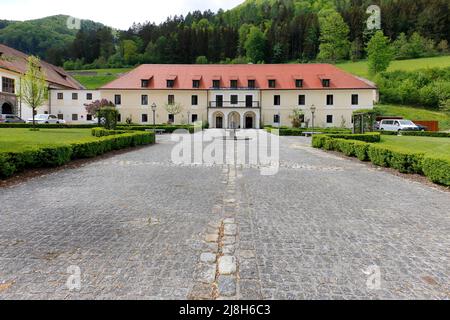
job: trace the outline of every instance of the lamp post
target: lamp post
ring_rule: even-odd
[[[316,108],[314,104],[313,104],[310,109],[312,114],[312,132],[314,136],[315,124],[315,113],[317,109]]]
[[[187,116],[188,120],[187,118],[188,124],[189,126],[191,123],[190,115],[191,115],[190,111],[187,112]]]
[[[282,122],[281,117],[281,113],[279,110],[278,114],[279,122],[279,127],[281,130]]]
[[[153,112],[153,124],[155,127],[156,123],[156,111],[157,107],[156,103],[153,103],[151,107],[151,108]]]

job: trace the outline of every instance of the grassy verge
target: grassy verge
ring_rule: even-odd
[[[91,129],[40,129],[37,133],[24,128],[16,129],[9,128],[5,129],[0,128],[0,152],[14,152],[21,151],[38,147],[42,147],[52,145],[62,145],[64,144],[82,141],[94,141],[97,139],[91,135]]]
[[[450,139],[448,138],[420,137],[406,136],[382,136],[381,139],[380,145],[396,148],[396,149],[408,152],[424,153],[425,155],[442,157],[446,158],[450,160]]]
[[[450,56],[438,56],[440,57],[422,58],[418,59],[402,60],[397,60],[392,62],[388,70],[389,71],[401,70],[406,71],[412,71],[420,69],[438,67],[436,68],[441,68],[450,66]],[[339,64],[336,66],[348,72],[366,78],[370,78],[369,74],[367,61],[360,61],[358,62],[347,62]]]
[[[381,104],[376,106],[382,115],[387,116],[400,116],[406,119],[411,120],[434,121],[439,121],[440,129],[442,131],[450,130],[450,112],[438,111],[426,109],[415,107],[406,106],[392,105]]]
[[[96,89],[118,78],[120,75],[130,71],[130,68],[124,68],[120,69],[103,69],[71,71],[70,73],[74,76],[75,79],[88,89]]]

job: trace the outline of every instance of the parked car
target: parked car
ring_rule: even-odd
[[[0,123],[25,123],[25,121],[19,117],[15,115],[11,114],[0,114]]]
[[[428,131],[428,127],[422,125],[416,124],[417,128],[418,126],[419,131],[424,131],[422,132],[427,131]]]
[[[384,131],[393,131],[397,132],[404,131],[418,131],[419,127],[415,125],[412,121],[408,120],[407,120],[386,119],[381,121],[379,130]]]
[[[49,114],[39,114],[35,116],[35,123],[40,124],[64,124],[66,123],[65,120],[59,119],[57,116]],[[33,118],[29,118],[27,121],[27,123],[33,123]]]

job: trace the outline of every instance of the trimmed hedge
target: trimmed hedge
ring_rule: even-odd
[[[55,167],[63,165],[75,159],[91,158],[115,150],[155,143],[155,134],[150,132],[130,132],[128,133],[104,136],[95,141],[80,142],[62,145],[48,146],[41,148],[32,149],[21,152],[0,153],[0,178],[4,179],[10,177],[14,174],[22,171],[26,169],[49,167]]]
[[[81,129],[98,127],[98,124],[77,124],[79,125],[71,124],[36,124],[35,126],[36,128],[45,129]],[[33,126],[32,124],[24,123],[0,123],[0,128],[32,128]]]
[[[107,136],[120,134],[124,134],[131,131],[121,130],[109,130],[99,127],[95,128],[94,127],[91,131],[92,136],[97,137],[102,137]]]
[[[429,178],[432,182],[438,183],[446,186],[450,186],[450,159],[432,157],[421,153],[409,152],[390,147],[379,145],[362,141],[336,138],[336,135],[318,135],[313,138],[313,147],[328,150],[338,151],[343,153],[348,156],[355,157],[362,161],[370,161],[374,164],[380,166],[393,168],[403,173],[415,173],[424,175]]]
[[[450,138],[450,133],[446,132],[432,132],[424,131],[426,132],[410,131],[407,131],[400,133],[404,136],[418,136],[433,137],[446,138]]]
[[[155,125],[157,126],[149,125],[142,126],[124,125],[119,125],[115,128],[118,130],[129,130],[136,131],[157,130],[165,130],[165,133],[172,133],[177,130],[187,130],[191,133],[194,133],[195,128],[193,127],[195,126],[187,125]]]
[[[274,130],[279,130],[280,136],[303,136],[305,132],[311,132],[312,130],[310,127],[309,129],[303,128],[292,128],[284,127],[278,128],[269,126],[265,126],[265,130],[270,133]],[[314,128],[316,132],[320,132],[328,134],[350,134],[351,130],[347,129],[331,128],[322,129],[318,128]]]

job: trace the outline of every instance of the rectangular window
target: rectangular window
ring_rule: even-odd
[[[72,93],[72,100],[78,100],[78,93]]]
[[[213,88],[220,88],[220,80],[213,80]]]
[[[92,93],[87,93],[86,96],[86,100],[92,100],[93,98],[93,97]]]
[[[298,105],[299,104],[301,106],[305,106],[306,104],[306,96],[304,95],[299,95]]]
[[[173,114],[169,114],[168,117],[168,121],[171,125],[172,124],[175,122],[175,116]]]
[[[148,105],[148,95],[142,95],[141,98],[141,105],[145,105],[144,106]]]
[[[173,80],[167,80],[167,88],[173,88],[174,86],[175,81]]]
[[[193,106],[197,106],[198,104],[198,96],[196,95],[192,95],[191,100],[191,105]]]
[[[256,88],[256,81],[254,80],[248,80],[248,88],[249,88],[253,89]]]
[[[332,95],[327,95],[327,99],[326,102],[328,106],[330,106],[334,105],[334,96]]]
[[[193,85],[192,83],[193,88],[199,88],[200,86],[200,80],[193,80]]]
[[[144,88],[148,88],[149,84],[149,80],[141,80],[141,87]]]
[[[148,121],[148,114],[142,114],[141,122],[143,123],[147,123]]]
[[[58,114],[57,117],[59,120],[63,120],[64,119],[64,115],[62,114]]]
[[[169,95],[168,98],[168,104],[170,105],[174,105],[175,103],[175,96],[173,95]]]
[[[302,88],[303,86],[303,79],[296,79],[295,84],[297,89],[298,88]]]
[[[7,93],[11,93],[14,94],[15,92],[15,80],[10,78],[4,77],[2,77],[2,91]]]
[[[323,87],[330,87],[330,79],[323,79],[322,82]]]
[[[327,124],[333,124],[333,115],[327,115]]]
[[[231,80],[230,83],[230,87],[234,89],[236,89],[238,86],[238,81],[236,80]]]
[[[280,123],[280,116],[278,115],[274,115],[274,123]]]
[[[115,95],[114,97],[114,101],[115,105],[121,105],[121,95]]]
[[[231,104],[233,105],[237,105],[238,103],[238,95],[231,95]]]
[[[59,100],[63,100],[64,98],[64,97],[63,93],[57,93],[57,99]]]
[[[78,121],[78,114],[72,114],[72,121]]]
[[[275,95],[274,98],[274,105],[276,106],[280,106],[281,104],[281,99],[280,95]]]
[[[270,88],[276,88],[276,80],[272,79],[271,78],[268,82],[269,89]]]
[[[198,115],[196,114],[192,114],[192,120],[191,118],[192,122],[193,123],[194,123],[198,121]]]
[[[221,95],[217,95],[216,98],[216,107],[223,107],[223,96]]]
[[[355,94],[353,94],[351,100],[352,98],[352,105],[355,106],[359,105],[359,95]]]
[[[247,95],[246,98],[246,107],[253,107],[253,95]]]
[[[88,114],[87,113],[86,120],[88,121],[92,121],[92,115]]]

